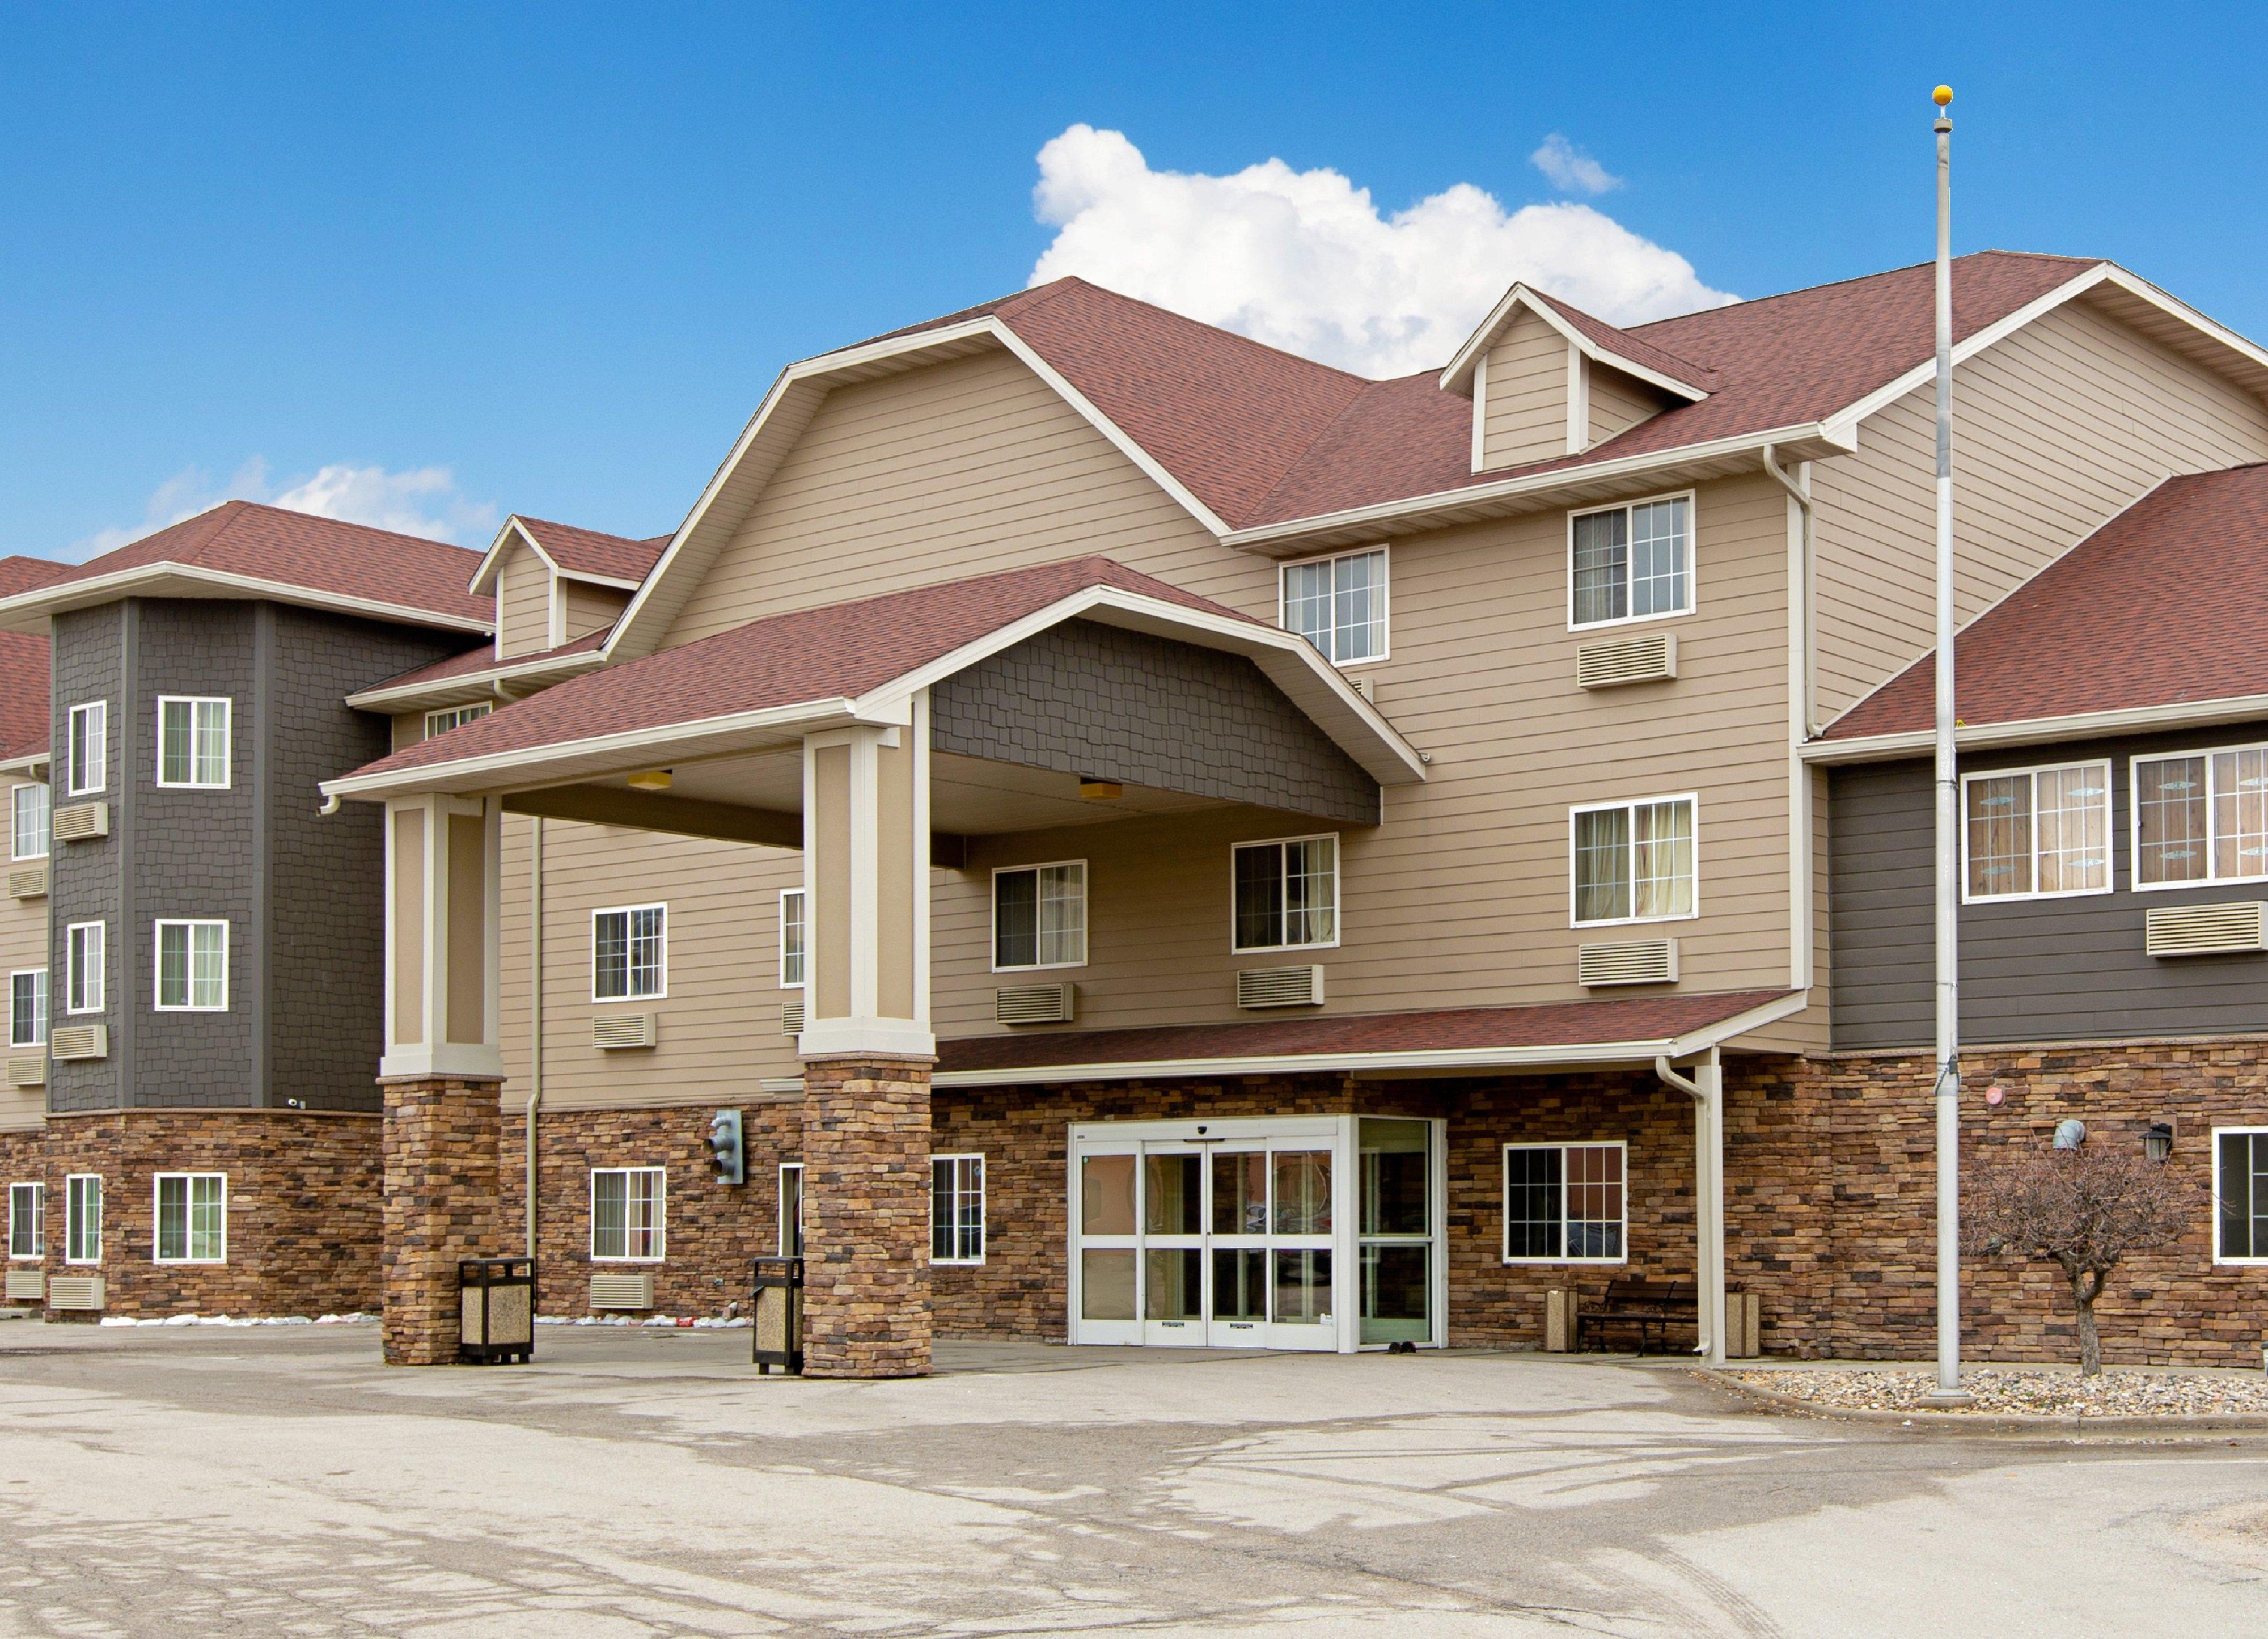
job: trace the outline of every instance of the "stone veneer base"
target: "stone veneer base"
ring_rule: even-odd
[[[498,1198],[499,1082],[464,1077],[401,1077],[384,1080],[384,1280],[382,1332],[384,1360],[390,1365],[433,1365],[456,1362],[460,1340],[459,1260],[498,1254]]]
[[[802,1129],[806,1221],[805,1373],[821,1377],[899,1377],[927,1375],[931,1368],[932,1323],[929,1251],[932,1130],[930,1059],[842,1055],[806,1059]]]

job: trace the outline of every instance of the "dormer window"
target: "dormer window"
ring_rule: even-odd
[[[1694,607],[1691,537],[1692,497],[1681,495],[1570,515],[1570,625],[1580,628],[1691,613]]]

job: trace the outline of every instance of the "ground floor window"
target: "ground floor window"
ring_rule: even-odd
[[[9,1192],[9,1254],[11,1259],[43,1259],[46,1251],[44,1237],[44,1184],[39,1182],[12,1183]]]
[[[666,1174],[661,1167],[598,1169],[592,1170],[592,1256],[594,1260],[658,1261],[665,1255]]]
[[[67,1177],[65,1261],[69,1263],[91,1264],[99,1262],[102,1255],[102,1211],[103,1181],[99,1175],[80,1175]]]
[[[155,1177],[155,1262],[218,1263],[225,1261],[226,1176],[220,1173],[162,1173]]]
[[[932,1158],[932,1263],[979,1265],[984,1261],[984,1162],[981,1154],[937,1155]]]
[[[788,1162],[779,1167],[779,1256],[799,1258],[804,1256],[804,1215],[803,1163]]]
[[[1625,1146],[1620,1142],[1579,1144],[1507,1144],[1504,1146],[1505,1231],[1503,1257],[1506,1262],[1621,1262],[1626,1259]]]
[[[2214,1130],[2215,1170],[2214,1186],[2217,1262],[2268,1263],[2268,1128]]]

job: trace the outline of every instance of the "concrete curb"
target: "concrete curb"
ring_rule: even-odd
[[[1692,1377],[1773,1411],[1827,1420],[1962,1435],[2199,1435],[2241,1433],[2268,1434],[2268,1413],[2231,1413],[2185,1417],[2112,1416],[1866,1409],[1837,1407],[1739,1381],[1713,1368],[1691,1368]]]

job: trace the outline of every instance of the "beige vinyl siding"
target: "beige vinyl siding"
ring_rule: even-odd
[[[1955,372],[1956,542],[1961,568],[1957,613],[1964,624],[2168,476],[2268,458],[2268,410],[2252,398],[2081,302],[2072,302],[1970,359]],[[1934,390],[1926,386],[1865,421],[1857,454],[1814,465],[1817,539],[1819,714],[1826,721],[1926,651],[1932,643],[1934,517]]]
[[[566,580],[561,582],[564,616],[563,641],[571,641],[612,624],[627,603],[629,594],[617,590]]]
[[[1481,468],[1490,470],[1560,456],[1567,453],[1569,344],[1557,330],[1533,312],[1523,306],[1486,354]]]
[[[16,970],[48,966],[48,899],[18,900],[11,896],[0,896],[0,976]],[[45,1090],[42,1087],[14,1088],[0,1078],[0,1131],[37,1130],[45,1125]],[[0,1022],[4,1022],[5,992],[0,992]],[[13,1056],[23,1050],[9,1050],[4,1056]],[[0,1041],[5,1041],[4,1030],[0,1030]]]
[[[822,403],[744,523],[676,618],[664,646],[675,646],[766,616],[960,578],[1097,553],[1270,620],[1276,616],[1275,565],[1223,546],[1012,354],[997,351],[836,390]]]
[[[394,714],[391,719],[391,750],[398,751],[420,742],[425,737],[423,729],[424,713],[420,711]]]
[[[1587,363],[1587,392],[1589,444],[1599,444],[1660,413],[1670,402],[1668,395],[1646,383],[1593,360]]]
[[[522,547],[508,552],[499,567],[497,583],[497,653],[502,659],[533,653],[552,646],[550,620],[553,578],[548,566],[531,550]]]

